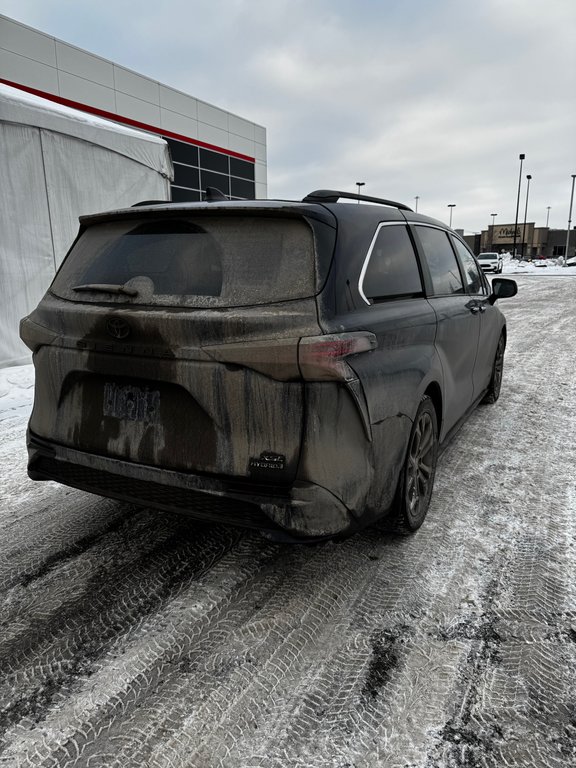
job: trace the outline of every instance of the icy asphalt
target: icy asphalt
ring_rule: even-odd
[[[0,370],[0,766],[119,768],[361,768],[512,767],[565,768],[576,763],[576,452],[575,427],[576,277],[533,276],[517,275],[519,296],[500,304],[508,319],[509,337],[502,396],[498,404],[478,408],[441,458],[431,510],[423,528],[414,537],[393,537],[372,529],[339,543],[310,546],[283,546],[267,542],[256,534],[194,523],[103,499],[50,483],[34,483],[26,478],[25,430],[32,392],[29,368]]]

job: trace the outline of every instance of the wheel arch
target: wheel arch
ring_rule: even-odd
[[[438,382],[432,381],[427,386],[423,394],[430,397],[436,413],[439,436],[441,433],[441,429],[443,413],[443,405],[441,388]]]

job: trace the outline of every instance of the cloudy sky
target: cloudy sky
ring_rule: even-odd
[[[521,152],[525,153],[520,220],[525,207],[525,174],[532,174],[527,220],[544,227],[550,205],[550,227],[566,228],[570,198],[571,174],[576,174],[576,0],[162,0],[93,0],[0,0],[1,13],[265,126],[268,132],[268,196],[297,199],[321,186],[356,191],[355,181],[365,181],[364,192],[413,204],[418,195],[418,211],[447,221],[449,204],[454,203],[453,226],[469,232],[479,231],[491,222],[490,213],[497,213],[496,224],[514,222]]]

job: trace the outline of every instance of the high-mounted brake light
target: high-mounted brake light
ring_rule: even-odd
[[[353,333],[332,334],[321,336],[305,337],[300,340],[298,352],[298,362],[302,376],[308,380],[331,380],[335,379],[346,380],[355,379],[356,375],[351,368],[345,361],[347,357],[376,348],[377,344],[376,336],[369,332],[351,332]]]

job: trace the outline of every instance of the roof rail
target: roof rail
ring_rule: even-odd
[[[333,190],[315,190],[303,198],[302,202],[331,203],[338,202],[340,198],[369,202],[390,206],[401,210],[412,211],[412,209],[402,203],[370,196],[363,195],[341,191]]]

